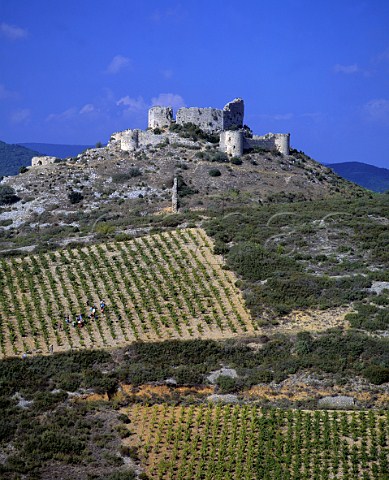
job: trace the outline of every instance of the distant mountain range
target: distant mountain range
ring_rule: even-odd
[[[0,176],[16,175],[19,171],[20,167],[25,166],[31,166],[31,157],[42,155],[48,155],[60,158],[66,158],[78,155],[80,153],[88,148],[93,147],[90,145],[61,145],[55,144],[33,143],[10,144],[0,141]]]
[[[93,148],[95,145],[70,145],[56,144],[34,143],[20,143],[20,145],[29,149],[40,152],[41,154],[46,155],[54,156],[58,158],[66,158],[75,156],[89,148]]]
[[[344,163],[326,164],[326,166],[332,169],[336,173],[344,178],[370,190],[381,193],[384,192],[389,191],[389,169],[381,168],[361,162],[342,162]]]

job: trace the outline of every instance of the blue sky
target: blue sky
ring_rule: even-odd
[[[31,142],[90,144],[107,141],[113,131],[146,126],[148,108],[154,104],[170,104],[176,109],[182,106],[212,106],[221,108],[236,96],[245,99],[245,121],[257,134],[291,132],[291,145],[322,162],[360,161],[389,168],[389,1],[327,0],[238,1],[234,0],[141,1],[121,0],[0,0],[0,140],[10,143]]]

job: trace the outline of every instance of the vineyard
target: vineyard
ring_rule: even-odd
[[[305,480],[346,479],[351,480],[384,479],[388,477],[389,412],[369,411],[352,412],[304,411],[265,409],[247,405],[228,405],[172,406],[166,405],[142,406],[138,404],[123,411],[130,417],[130,437],[124,440],[126,447],[136,452],[147,474],[153,479],[222,480],[247,480],[274,479]]]
[[[2,358],[27,352],[31,353],[66,350],[73,348],[96,348],[122,345],[135,340],[155,341],[173,338],[220,338],[254,330],[251,320],[240,293],[235,284],[236,280],[232,273],[223,269],[220,257],[213,256],[211,241],[201,229],[185,229],[142,237],[129,241],[92,245],[40,254],[0,260],[0,354]],[[104,312],[100,312],[100,301],[106,304]],[[91,316],[89,311],[96,306],[96,315]],[[77,322],[81,314],[82,322]]]

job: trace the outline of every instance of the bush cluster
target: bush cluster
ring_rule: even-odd
[[[7,185],[0,185],[0,205],[10,205],[20,200],[20,198],[16,195],[15,190],[11,187]]]
[[[170,131],[178,133],[179,136],[185,138],[190,138],[194,141],[203,140],[207,141],[211,143],[219,143],[219,136],[215,134],[209,134],[201,129],[201,128],[194,124],[189,122],[183,125],[178,124],[173,122],[169,128]]]

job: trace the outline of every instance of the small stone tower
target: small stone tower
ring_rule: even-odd
[[[284,155],[289,155],[290,151],[290,134],[277,134],[274,141],[276,148]]]
[[[156,106],[149,109],[148,114],[148,128],[152,129],[159,128],[164,128],[170,126],[173,119],[173,111],[171,107]]]
[[[130,130],[132,131],[128,131],[127,135],[122,137],[120,140],[121,142],[121,149],[125,151],[136,151],[139,145],[139,130]]]
[[[243,155],[244,137],[244,132],[241,130],[228,130],[220,132],[220,150],[232,156],[239,156]]]

